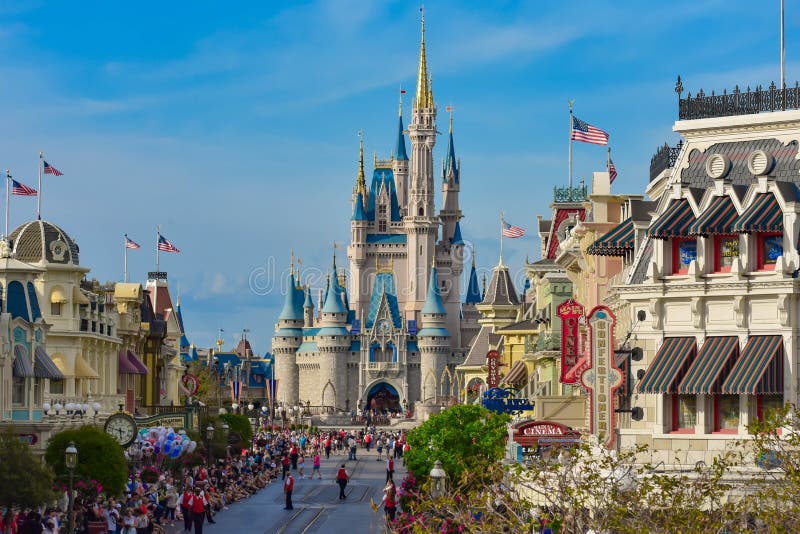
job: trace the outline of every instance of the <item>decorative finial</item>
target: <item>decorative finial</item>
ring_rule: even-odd
[[[681,76],[679,75],[678,75],[674,91],[678,94],[679,99],[684,89],[682,82]]]
[[[406,92],[402,87],[402,83],[400,86],[399,97],[399,116],[402,117],[403,98],[403,94],[407,93]]]
[[[291,254],[290,265],[290,273],[291,275],[294,271],[294,260],[295,262],[294,252],[292,248],[290,254]]]
[[[416,97],[413,104],[415,109],[431,107],[432,102],[428,99],[430,94],[428,84],[429,80],[427,70],[425,43],[424,36],[425,32],[424,19],[424,5],[419,9],[422,14],[421,19],[421,39]]]
[[[361,193],[362,199],[366,193],[365,179],[364,168],[363,145],[363,133],[360,129],[358,132],[359,140],[359,165],[357,181],[357,193]]]
[[[449,114],[449,133],[452,134],[453,130],[453,108],[452,104],[451,104],[446,107],[446,110]]]

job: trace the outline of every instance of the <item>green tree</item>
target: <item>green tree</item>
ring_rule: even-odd
[[[65,430],[53,436],[48,444],[45,456],[46,461],[59,477],[66,477],[68,473],[64,463],[64,451],[72,440],[78,451],[78,461],[75,471],[75,476],[86,481],[95,480],[101,484],[105,492],[114,495],[120,495],[123,491],[127,478],[127,465],[122,448],[113,438],[98,428],[91,426],[84,426],[77,429]]]
[[[507,435],[507,424],[511,418],[506,414],[498,414],[476,405],[455,405],[440,413],[432,416],[419,427],[408,433],[407,441],[411,448],[405,455],[406,464],[419,483],[424,483],[427,479],[436,459],[441,460],[443,468],[453,480],[459,479],[465,470],[478,476],[485,471],[487,466],[496,462],[503,457]]]
[[[241,438],[240,446],[247,446],[251,443],[253,435],[252,426],[248,417],[240,414],[225,414],[220,415],[220,419],[229,425],[229,433],[237,433]]]
[[[21,441],[12,427],[8,427],[0,435],[0,505],[5,506],[36,507],[50,500],[55,496],[52,489],[53,477],[52,471],[37,458],[32,453],[29,445]]]

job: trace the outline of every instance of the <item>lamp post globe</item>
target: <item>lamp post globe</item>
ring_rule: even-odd
[[[73,441],[71,441],[65,451],[65,465],[69,473],[69,484],[68,507],[68,534],[74,534],[74,517],[73,513],[74,505],[74,499],[73,478],[74,470],[77,464],[78,452]]]
[[[441,461],[437,459],[434,464],[434,466],[429,475],[431,479],[431,497],[436,498],[443,496],[446,490],[446,479],[447,475],[442,466]]]
[[[251,401],[247,406],[248,410],[251,411],[253,410],[255,406],[254,405]]]

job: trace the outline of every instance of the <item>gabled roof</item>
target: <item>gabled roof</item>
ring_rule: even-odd
[[[366,214],[367,220],[375,220],[376,199],[383,188],[388,188],[390,203],[390,221],[401,221],[399,206],[397,198],[394,176],[391,168],[375,168],[373,172],[373,177],[370,189]]]
[[[380,310],[382,300],[385,300],[395,328],[400,328],[402,324],[396,293],[394,277],[393,272],[378,272],[375,277],[372,289],[369,312],[368,314],[366,328],[372,328]]]

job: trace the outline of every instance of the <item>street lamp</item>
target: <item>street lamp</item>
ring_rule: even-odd
[[[223,432],[223,437],[226,441],[225,447],[226,453],[226,460],[229,455],[229,451],[227,442],[227,438],[229,429],[229,425],[225,422],[223,422],[221,427]]]
[[[438,498],[444,495],[446,491],[446,472],[443,470],[441,461],[437,459],[435,462],[434,467],[430,472],[431,484],[431,496],[434,498]]]
[[[74,470],[77,464],[78,452],[73,441],[71,441],[65,451],[65,465],[69,473],[69,484],[68,507],[68,534],[74,534],[74,522],[73,509],[74,505],[73,486],[73,478]]]
[[[211,463],[212,452],[211,445],[211,441],[213,440],[214,430],[213,425],[209,423],[206,429],[206,433],[205,438],[206,436],[207,450],[207,466],[210,467]]]

